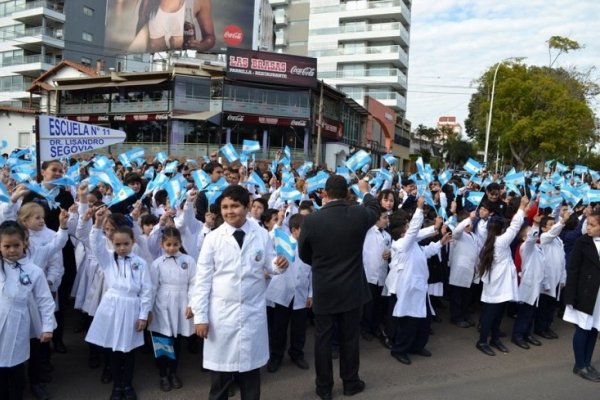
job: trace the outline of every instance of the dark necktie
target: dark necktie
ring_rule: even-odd
[[[239,229],[233,233],[233,235],[237,242],[241,249],[243,244],[245,233],[243,230]]]

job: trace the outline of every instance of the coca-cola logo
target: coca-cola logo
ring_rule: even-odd
[[[303,120],[291,120],[290,125],[291,126],[306,127],[307,123],[307,121]]]
[[[237,122],[244,122],[244,116],[242,115],[228,115],[227,118],[228,121]]]
[[[243,38],[243,32],[241,28],[236,25],[229,25],[225,27],[223,36],[224,40],[228,45],[237,46],[242,42]]]
[[[290,70],[290,74],[309,77],[314,77],[316,72],[316,68],[312,67],[300,67],[293,65]]]

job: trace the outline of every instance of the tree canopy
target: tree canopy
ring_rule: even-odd
[[[596,93],[597,85],[587,83],[580,74],[559,68],[541,67],[515,63],[500,65],[497,77],[492,117],[489,152],[496,151],[512,160],[512,164],[524,168],[529,168],[547,159],[560,159],[566,162],[573,162],[583,155],[594,143],[594,114],[588,104],[588,98]],[[484,147],[486,123],[490,104],[490,96],[495,64],[477,80],[479,90],[472,96],[469,106],[469,116],[465,124],[467,136],[476,140],[480,148]]]

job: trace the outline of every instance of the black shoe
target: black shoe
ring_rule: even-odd
[[[452,323],[456,326],[462,328],[468,328],[472,326],[467,321],[463,320],[464,321],[459,321]]]
[[[546,332],[546,333],[550,338],[551,339],[558,339],[559,337],[559,335],[551,329],[548,329]]]
[[[542,331],[536,331],[535,333],[536,335],[549,340],[558,338],[558,335],[554,332],[549,329],[548,330]]]
[[[600,376],[600,372],[591,365],[585,368],[587,369],[587,370],[592,372],[598,375],[599,376]]]
[[[406,365],[410,365],[411,363],[411,361],[407,353],[391,352],[392,357],[393,357],[400,362]]]
[[[123,391],[120,387],[116,387],[115,389],[114,387],[109,398],[109,400],[122,400],[123,398]]]
[[[67,349],[63,342],[61,341],[56,341],[58,342],[53,342],[54,348],[54,350],[56,353],[63,354],[67,353]]]
[[[318,389],[316,389],[316,395],[322,400],[332,400],[332,392],[330,391],[321,391]]]
[[[300,357],[291,357],[292,362],[299,368],[305,370],[309,369],[309,366],[305,359]]]
[[[169,378],[170,384],[173,389],[179,389],[183,387],[182,381],[181,380],[175,373],[171,373],[169,376]]]
[[[498,340],[490,342],[490,345],[495,348],[499,351],[503,353],[509,353],[509,349],[499,340]]]
[[[348,388],[344,388],[343,392],[344,396],[352,396],[361,392],[364,391],[365,387],[366,386],[364,381],[360,380],[353,386],[355,387]]]
[[[489,356],[493,356],[497,355],[495,353],[490,347],[487,343],[483,342],[477,342],[476,344],[476,348],[485,354]]]
[[[380,339],[381,344],[387,349],[391,349],[392,348],[392,344],[388,336],[382,335]]]
[[[50,396],[48,392],[43,384],[32,384],[30,387],[31,394],[38,400],[49,400]]]
[[[172,390],[172,387],[169,378],[166,376],[161,376],[159,382],[160,390],[164,392],[168,392]]]
[[[588,368],[581,368],[574,367],[573,369],[573,373],[583,378],[584,379],[589,380],[595,382],[600,382],[600,376]]]
[[[112,382],[112,373],[109,367],[105,367],[102,372],[101,377],[101,381],[103,384],[107,384],[111,382]]]
[[[524,337],[525,341],[530,344],[536,346],[541,346],[542,344],[539,340],[531,335],[528,335]]]
[[[420,355],[418,356],[427,357],[431,357],[432,355],[432,353],[428,350],[424,348],[420,350],[415,352],[411,352],[411,354]]]
[[[530,349],[530,347],[523,337],[514,337],[514,335],[511,339],[512,342],[519,347],[523,349]]]
[[[281,364],[281,358],[275,357],[271,357],[268,362],[267,365],[267,371],[271,373],[273,373],[277,371],[280,368]]]
[[[123,397],[121,397],[125,400],[137,400],[137,395],[133,387],[129,386],[127,386],[123,388]]]

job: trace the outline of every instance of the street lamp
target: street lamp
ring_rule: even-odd
[[[496,80],[499,68],[503,64],[510,61],[520,62],[527,57],[511,57],[503,60],[498,63],[495,69],[493,77],[492,89],[491,93],[490,106],[486,128],[485,138],[484,157],[484,166],[487,167],[488,161],[488,154],[489,140],[491,128],[493,107]]]

